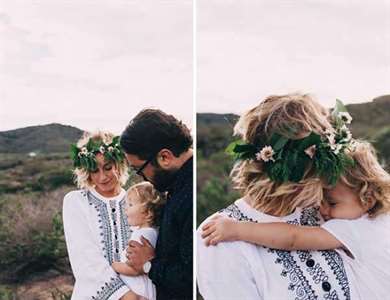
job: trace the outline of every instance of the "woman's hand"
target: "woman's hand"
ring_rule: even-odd
[[[205,241],[206,246],[212,245],[216,245],[220,242],[225,241],[232,241],[237,239],[238,235],[238,222],[230,218],[219,215],[216,215],[206,224],[202,227],[202,232],[201,236]]]

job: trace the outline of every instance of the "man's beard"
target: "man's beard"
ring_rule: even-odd
[[[159,191],[160,192],[166,192],[169,187],[173,184],[177,176],[178,170],[165,170],[159,167],[155,168],[155,172],[153,177],[151,181],[150,182],[154,185],[155,189]]]

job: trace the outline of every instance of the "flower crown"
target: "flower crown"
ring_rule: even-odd
[[[329,184],[334,185],[346,168],[352,167],[355,161],[345,153],[346,149],[352,147],[354,142],[351,133],[345,124],[351,124],[352,118],[341,101],[336,99],[336,105],[332,112],[332,120],[334,132],[327,130],[324,138],[312,131],[307,137],[300,139],[290,139],[279,134],[274,133],[266,143],[258,145],[249,144],[239,140],[232,143],[225,150],[237,160],[254,160],[263,162],[265,170],[271,180],[280,183],[289,181],[298,182],[303,178],[306,168],[309,164],[313,164],[316,175],[327,179]]]
[[[88,141],[86,145],[80,148],[75,144],[71,144],[71,157],[75,168],[82,168],[86,170],[91,172],[96,171],[97,167],[96,154],[101,153],[106,161],[117,162],[119,163],[123,161],[125,157],[124,153],[121,148],[119,142],[119,136],[115,136],[110,144],[105,143],[100,140],[96,141],[91,138]]]

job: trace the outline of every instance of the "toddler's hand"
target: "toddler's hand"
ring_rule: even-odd
[[[201,235],[204,240],[205,238],[205,243],[207,246],[212,245],[216,245],[220,242],[225,241],[232,241],[236,239],[236,224],[238,222],[230,218],[218,215],[212,218],[209,222],[202,227],[202,231],[203,231]]]

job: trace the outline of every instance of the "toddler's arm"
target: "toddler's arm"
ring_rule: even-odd
[[[118,273],[124,275],[131,276],[135,276],[139,275],[136,270],[129,266],[125,263],[121,262],[113,262],[112,264],[112,268]]]
[[[209,222],[202,227],[203,232],[202,235],[207,245],[215,245],[222,241],[229,241],[240,240],[276,249],[289,250],[326,250],[339,248],[343,246],[334,236],[321,227],[303,226],[289,224],[280,222],[274,223],[239,222],[222,216],[216,216]]]

